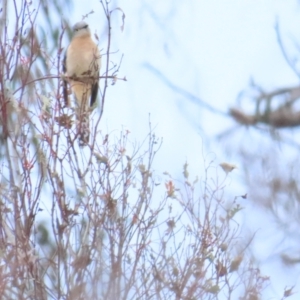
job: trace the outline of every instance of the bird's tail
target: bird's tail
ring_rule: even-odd
[[[89,143],[90,130],[89,125],[89,115],[90,115],[88,99],[89,99],[91,91],[90,90],[90,85],[79,82],[77,82],[72,85],[72,89],[75,95],[75,97],[77,104],[76,112],[77,124],[77,129],[76,127],[79,144],[79,146],[83,147]]]
[[[89,120],[89,111],[81,111],[81,112],[77,114],[77,130],[79,146],[82,147],[88,144],[89,142],[90,133]]]

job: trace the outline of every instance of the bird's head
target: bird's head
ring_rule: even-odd
[[[75,36],[79,37],[80,36],[89,35],[91,34],[89,26],[86,22],[82,21],[81,21],[77,23],[73,26],[74,37]]]

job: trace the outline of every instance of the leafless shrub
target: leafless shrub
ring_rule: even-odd
[[[60,34],[53,28],[57,41],[57,53],[48,53],[36,32],[36,18],[41,9],[50,19],[45,1],[35,9],[31,1],[14,1],[9,4],[13,11],[10,21],[11,33],[8,26],[8,1],[3,1],[1,31],[0,87],[1,121],[0,240],[0,288],[2,299],[220,299],[230,299],[242,294],[243,299],[258,299],[267,281],[258,270],[250,265],[244,251],[237,251],[239,227],[234,218],[241,208],[235,201],[230,208],[225,209],[224,186],[213,181],[209,174],[211,166],[207,166],[206,175],[201,181],[190,182],[187,163],[184,167],[184,184],[180,185],[170,175],[166,177],[161,196],[154,194],[157,187],[152,164],[161,143],[151,129],[146,139],[140,146],[130,141],[130,133],[124,129],[116,140],[113,135],[103,133],[99,126],[104,106],[109,80],[115,83],[120,64],[110,64],[111,14],[120,12],[124,22],[125,14],[119,9],[109,10],[109,1],[101,1],[108,24],[108,44],[105,52],[106,58],[101,99],[101,111],[92,113],[92,142],[84,150],[78,147],[74,131],[72,109],[64,107],[61,84],[62,37],[68,29],[62,24]]]

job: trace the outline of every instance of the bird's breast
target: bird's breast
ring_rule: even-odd
[[[100,66],[100,55],[96,44],[92,40],[91,38],[78,38],[73,40],[68,48],[67,52],[66,67],[68,76],[77,76],[79,77],[84,75],[88,75],[92,76],[98,73]]]

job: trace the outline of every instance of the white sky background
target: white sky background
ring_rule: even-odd
[[[180,179],[184,161],[189,161],[191,175],[195,176],[203,171],[204,157],[215,158],[215,165],[223,161],[239,163],[225,141],[218,142],[216,136],[236,125],[230,117],[210,112],[200,105],[169,87],[164,78],[214,107],[225,114],[230,107],[235,105],[238,94],[248,87],[251,77],[267,91],[279,87],[298,84],[298,79],[286,63],[279,49],[274,28],[277,17],[285,39],[294,38],[300,41],[300,4],[295,0],[265,0],[261,1],[245,0],[209,0],[188,1],[172,0],[157,1],[151,0],[139,0],[123,1],[119,0],[118,5],[126,13],[125,28],[123,33],[114,25],[113,38],[113,49],[125,54],[119,76],[127,76],[128,82],[119,82],[108,90],[102,123],[103,132],[118,132],[123,127],[131,131],[131,140],[141,141],[147,135],[149,114],[157,136],[163,138],[163,145],[157,156],[155,168],[159,172],[167,171]],[[246,210],[241,215],[245,220],[247,228],[258,229],[257,240],[253,251],[258,258],[264,273],[272,277],[272,284],[265,299],[270,297],[281,298],[284,285],[297,285],[300,292],[299,269],[288,269],[283,266],[277,256],[269,256],[282,236],[275,236],[276,226],[265,212],[257,212],[258,208],[247,204]],[[96,12],[87,19],[93,32],[97,31],[100,37],[104,27],[100,19],[104,17],[100,3],[96,0],[91,1],[74,1],[74,12],[68,12],[71,25],[81,20],[83,15],[92,9]],[[238,170],[230,176],[230,194],[241,195],[248,191],[242,184],[242,171]],[[115,18],[121,26],[121,13],[115,13]],[[292,55],[296,56],[298,51],[293,47],[289,47]],[[100,48],[105,49],[105,45],[100,41]],[[288,299],[299,299],[299,294]],[[218,169],[219,176],[225,175]],[[269,236],[273,238],[266,241]]]

